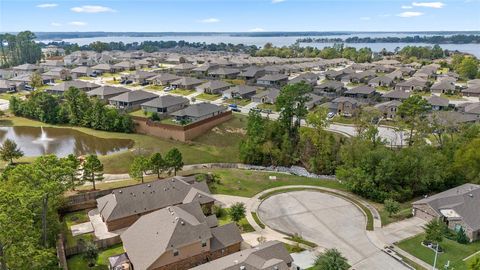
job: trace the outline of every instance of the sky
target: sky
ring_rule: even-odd
[[[57,32],[71,31],[148,32],[232,32],[287,31],[473,31],[480,30],[480,0],[409,1],[405,0],[242,0],[105,0],[101,1],[55,0],[36,1],[30,0],[0,0],[0,32],[14,32],[23,30]]]

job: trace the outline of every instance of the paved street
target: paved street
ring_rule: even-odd
[[[408,269],[402,264],[382,251],[369,240],[365,228],[365,216],[356,206],[341,198],[324,193],[308,191],[299,191],[276,195],[267,199],[261,203],[258,212],[260,219],[273,229],[293,234],[297,233],[307,240],[317,243],[322,248],[338,248],[348,259],[350,264],[356,269]]]

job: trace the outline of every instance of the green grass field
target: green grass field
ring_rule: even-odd
[[[242,233],[246,233],[255,231],[255,230],[249,223],[246,218],[242,218],[238,223],[238,225]],[[218,221],[219,225],[224,225],[233,222],[230,217],[228,213],[229,212],[229,208],[224,208],[224,214],[220,217],[218,217]]]
[[[245,106],[252,102],[251,101],[250,99],[240,99],[236,98],[234,99],[227,99],[222,102],[225,104],[236,104],[240,106]]]
[[[104,250],[99,251],[99,256],[94,267],[88,267],[88,262],[83,258],[82,254],[76,255],[72,257],[67,260],[68,268],[70,270],[108,270],[109,263],[108,262],[108,258],[112,256],[117,255],[124,253],[124,250],[122,244],[118,244]]]
[[[218,99],[222,96],[219,95],[203,93],[200,94],[195,97],[195,98],[200,100],[213,101]]]
[[[480,241],[472,243],[466,245],[460,244],[455,241],[447,239],[444,239],[440,245],[445,250],[441,254],[440,252],[437,261],[437,267],[442,270],[444,265],[450,260],[450,269],[467,269],[467,264],[463,260],[463,259],[480,250]],[[425,237],[424,232],[412,238],[404,240],[398,243],[398,247],[408,252],[414,256],[433,266],[435,251],[421,244]]]
[[[190,95],[196,92],[195,90],[180,89],[176,89],[169,92],[169,93],[181,95],[186,96]]]
[[[145,89],[159,91],[163,91],[164,87],[159,85],[149,85],[145,87]]]
[[[92,241],[94,237],[92,233],[75,236],[73,236],[71,230],[70,231],[71,226],[89,221],[86,209],[81,211],[72,212],[67,214],[63,217],[62,230],[63,234],[65,237],[66,247],[73,247],[77,245],[78,241],[82,240],[87,242]]]
[[[246,124],[245,116],[235,115],[232,119],[220,125],[191,142],[182,142],[170,140],[139,134],[132,134],[108,132],[79,127],[75,127],[51,125],[29,119],[11,116],[1,118],[0,123],[3,126],[30,126],[61,127],[70,128],[102,138],[109,138],[130,139],[134,141],[134,146],[131,150],[99,157],[104,165],[104,173],[127,173],[132,160],[138,153],[147,154],[154,152],[160,152],[164,154],[169,150],[174,147],[178,148],[182,153],[185,164],[211,163],[218,162],[239,162],[238,146],[244,133],[243,129]],[[33,160],[32,156],[18,159],[19,162],[29,162]],[[5,163],[0,163],[0,166],[5,166]]]

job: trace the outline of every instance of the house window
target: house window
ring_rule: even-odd
[[[173,252],[173,256],[178,256],[179,255],[179,251],[176,249],[174,249]]]

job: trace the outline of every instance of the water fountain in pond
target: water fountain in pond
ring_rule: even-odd
[[[40,137],[34,140],[33,142],[35,143],[44,144],[46,142],[54,141],[53,140],[53,139],[48,137],[46,133],[43,128],[43,126],[41,126],[41,133]]]

